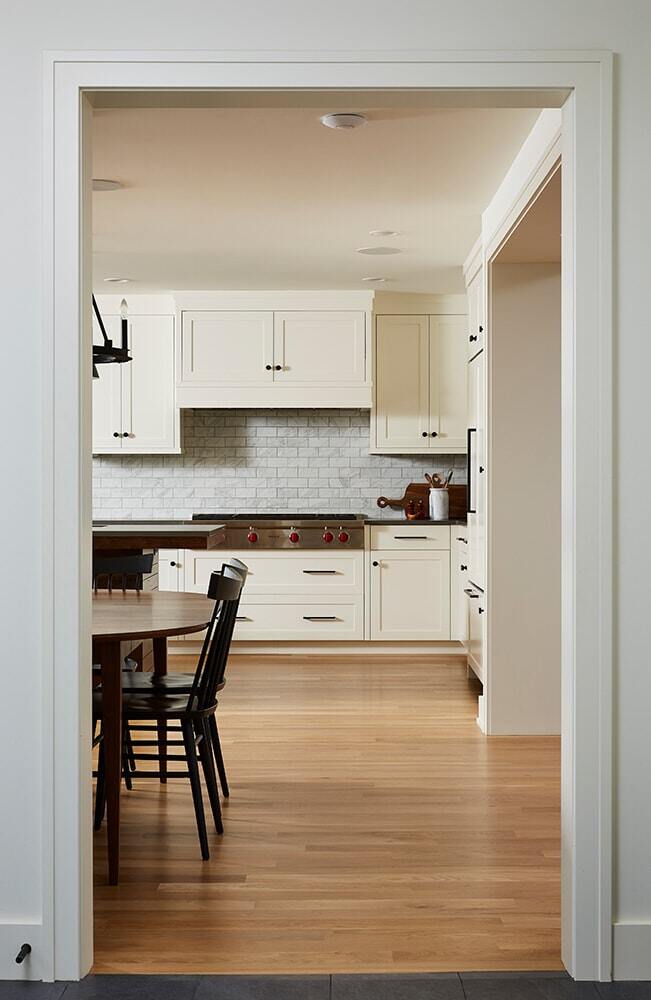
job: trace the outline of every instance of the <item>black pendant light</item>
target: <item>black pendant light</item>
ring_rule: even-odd
[[[108,336],[94,294],[92,298],[93,309],[103,337],[103,343],[99,345],[93,344],[93,378],[98,378],[97,365],[111,363],[125,363],[133,360],[129,354],[128,337],[127,301],[123,298],[120,305],[121,325],[121,346],[114,345]]]

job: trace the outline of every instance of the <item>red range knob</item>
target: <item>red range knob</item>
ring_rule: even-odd
[[[300,538],[299,534],[295,531],[291,531],[289,535],[289,538],[290,542],[294,543],[298,543]]]
[[[323,541],[327,543],[332,543],[334,539],[334,536],[332,532],[328,530],[326,530],[323,534]]]
[[[347,531],[341,530],[338,535],[338,539],[341,544],[348,542],[350,536],[349,535]]]
[[[251,530],[250,530],[247,535],[247,540],[252,544],[257,542],[258,540],[258,535],[255,531]]]

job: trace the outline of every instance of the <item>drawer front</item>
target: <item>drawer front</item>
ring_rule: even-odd
[[[234,638],[238,640],[319,641],[335,640],[339,641],[362,640],[364,635],[363,597],[348,601],[328,601],[305,603],[242,603],[239,609]]]
[[[418,525],[408,523],[404,525],[371,526],[371,550],[404,549],[422,550],[431,549],[450,549],[450,525],[434,525],[430,524]]]
[[[485,612],[486,608],[485,594],[470,586],[471,595],[468,599],[469,614],[468,619],[468,661],[471,668],[478,678],[483,681],[484,677],[483,665],[484,633]]]
[[[247,600],[257,596],[288,594],[309,596],[316,595],[337,597],[363,594],[364,578],[364,553],[360,551],[321,553],[295,551],[259,551],[254,554],[249,550],[229,551],[219,549],[219,553],[199,551],[185,553],[185,591],[206,593],[211,572],[220,569],[229,556],[235,556],[245,562],[249,569],[244,591]]]

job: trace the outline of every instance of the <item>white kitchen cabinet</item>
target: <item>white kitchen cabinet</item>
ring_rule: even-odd
[[[468,412],[469,429],[468,434],[469,446],[468,469],[468,519],[469,565],[468,575],[470,583],[485,591],[486,505],[487,500],[486,479],[486,450],[485,367],[485,351],[481,351],[468,364],[469,405]]]
[[[485,347],[484,289],[483,272],[481,265],[474,274],[467,287],[468,307],[467,358],[471,358]]]
[[[299,599],[316,596],[325,600],[363,594],[364,578],[364,552],[357,550],[342,551],[286,550],[218,550],[213,551],[197,550],[184,552],[184,590],[188,592],[206,593],[211,572],[218,570],[234,555],[248,566],[245,596],[247,602],[256,601],[265,602],[270,595],[294,595]]]
[[[371,620],[371,640],[434,641],[450,639],[450,552],[445,550],[419,551],[418,550],[388,550],[371,551],[370,582]]]
[[[305,385],[330,383],[334,386],[345,384],[363,385],[366,380],[366,345],[365,314],[359,311],[343,312],[324,312],[291,311],[274,313],[274,345],[273,349],[274,367],[274,381],[281,385]]]
[[[287,596],[269,597],[263,602],[243,601],[239,607],[234,636],[237,640],[274,641],[358,641],[364,639],[364,603],[362,595],[358,597],[340,598],[292,598]]]
[[[377,453],[453,454],[466,452],[467,402],[465,333],[466,319],[461,315],[378,315],[376,322],[375,345],[375,401],[371,424],[371,451]]]
[[[486,608],[485,595],[479,590],[471,586],[468,590],[468,664],[479,680],[484,682],[484,629],[486,617]]]
[[[124,364],[98,365],[99,378],[93,380],[93,453],[98,454],[134,454],[176,453],[180,451],[179,417],[174,400],[175,364],[174,317],[136,315],[129,318],[129,344],[132,361]],[[115,341],[120,337],[120,317],[105,315],[104,319],[108,336]]]
[[[405,520],[404,524],[371,525],[371,550],[392,549],[407,549],[420,551],[430,549],[450,549],[450,526],[447,525],[411,522]]]
[[[465,643],[468,638],[468,597],[465,592],[468,587],[468,547],[466,535],[460,533],[460,528],[456,526],[452,528],[451,547],[450,592],[451,611],[450,616],[451,639]]]
[[[273,381],[273,313],[269,311],[187,311],[182,314],[181,356],[181,385],[210,385],[226,391],[231,385],[268,387]]]
[[[158,556],[158,589],[162,591],[177,592],[183,592],[184,588],[184,578],[183,576],[185,551],[176,549],[160,549]]]
[[[362,309],[297,309],[258,310],[181,309],[180,379],[177,385],[176,399],[179,407],[371,407],[370,363],[368,345],[368,313]],[[269,302],[273,303],[273,294],[269,293]]]

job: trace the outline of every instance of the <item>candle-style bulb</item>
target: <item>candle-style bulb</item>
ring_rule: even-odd
[[[122,320],[126,320],[128,316],[128,305],[126,299],[122,298],[120,305],[120,313]]]

